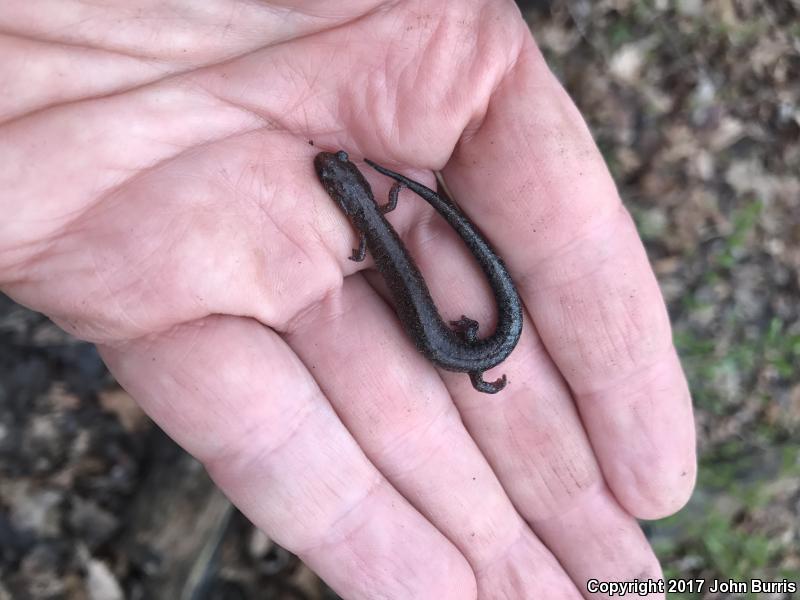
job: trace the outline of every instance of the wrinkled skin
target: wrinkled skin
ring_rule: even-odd
[[[0,11],[4,36],[0,42],[0,288],[80,338],[95,341],[113,374],[160,426],[204,464],[217,483],[257,526],[301,557],[345,598],[588,598],[585,581],[659,577],[659,565],[634,519],[670,515],[687,500],[694,482],[695,462],[690,396],[671,341],[668,318],[646,255],[584,122],[543,61],[513,3],[495,0],[454,2],[299,1],[267,2],[49,3],[7,0]],[[508,373],[508,388],[492,398],[474,391],[464,376],[438,371],[415,351],[401,330],[371,265],[347,260],[356,238],[313,174],[312,160],[319,148],[348,150],[433,185],[431,170],[441,170],[455,198],[491,241],[516,280],[526,310],[523,337],[512,355],[486,377]],[[467,314],[491,328],[494,307],[480,273],[452,232],[424,203],[405,192],[390,218],[416,259],[446,319]],[[387,179],[369,173],[380,203],[385,202]]]

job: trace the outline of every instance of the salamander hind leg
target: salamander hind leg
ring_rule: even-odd
[[[468,343],[473,343],[477,341],[478,337],[478,332],[479,326],[478,322],[463,315],[458,321],[450,321],[450,324],[454,327],[455,331],[461,339]]]
[[[493,394],[502,390],[507,385],[507,379],[505,374],[501,377],[493,382],[487,382],[483,380],[483,372],[481,371],[469,372],[470,379],[474,388],[479,391],[484,393]]]

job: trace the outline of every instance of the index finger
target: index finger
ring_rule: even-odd
[[[695,471],[694,431],[689,391],[672,342],[670,324],[661,294],[632,220],[624,206],[602,158],[580,114],[530,41],[511,72],[498,87],[480,124],[459,144],[444,174],[450,187],[488,234],[510,268],[544,345],[571,389],[606,480],[620,503],[636,517],[653,518],[671,514],[686,502],[693,486]]]

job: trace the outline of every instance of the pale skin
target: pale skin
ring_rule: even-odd
[[[155,421],[203,464],[222,490],[260,529],[302,558],[344,598],[605,598],[585,591],[588,578],[611,581],[661,577],[658,562],[634,519],[668,516],[686,503],[696,476],[691,400],[672,342],[667,314],[640,240],[582,118],[543,60],[514,5],[494,0],[451,3],[351,1],[96,3],[7,1],[0,10],[0,214],[0,285],[14,300],[45,313],[73,335],[97,343],[110,370]],[[505,259],[526,309],[522,339],[507,361],[485,374],[488,381],[506,372],[510,385],[494,397],[473,391],[466,375],[438,371],[417,353],[401,329],[372,265],[347,260],[357,237],[317,181],[311,165],[315,152],[343,148],[433,185],[432,170],[440,170],[454,196]],[[469,315],[488,333],[496,310],[468,251],[429,207],[406,191],[390,219],[415,257],[445,318]],[[389,181],[365,168],[382,204]]]

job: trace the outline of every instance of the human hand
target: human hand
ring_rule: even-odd
[[[114,375],[169,434],[205,464],[212,477],[254,523],[302,558],[346,598],[576,598],[588,595],[585,581],[660,577],[658,564],[634,519],[669,515],[684,503],[693,485],[695,464],[690,399],[670,337],[668,317],[636,231],[579,114],[548,70],[511,2],[460,3],[288,2],[141,7],[62,4],[59,9],[13,0],[0,13],[7,36],[0,71],[7,93],[0,97],[0,284],[17,301],[47,314],[76,336],[96,342]],[[347,258],[356,236],[315,178],[308,139],[325,149],[343,148],[389,166],[440,169],[458,202],[489,238],[513,274],[527,311],[522,339],[510,358],[485,376],[507,373],[510,385],[495,397],[474,392],[464,374],[438,372],[415,352],[384,299],[381,281]],[[465,248],[435,213],[409,193],[390,217],[415,257],[445,318],[469,314],[487,331],[496,308]],[[388,182],[366,171],[383,203]]]

